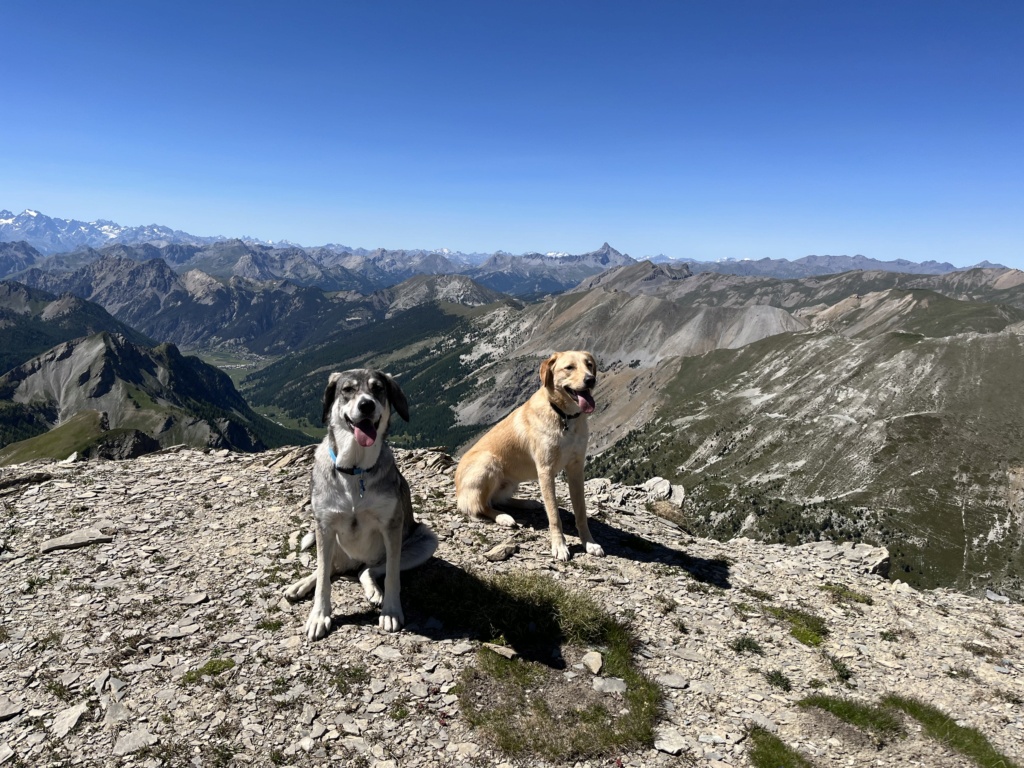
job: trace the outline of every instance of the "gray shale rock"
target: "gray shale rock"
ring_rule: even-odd
[[[109,543],[113,541],[113,537],[104,533],[97,528],[83,528],[62,536],[44,541],[40,546],[40,550],[43,554],[62,549],[74,549],[95,544]]]
[[[311,554],[295,550],[309,523],[308,494],[312,446],[256,454],[204,453],[181,447],[123,462],[92,461],[4,467],[0,493],[4,523],[0,610],[0,761],[30,765],[156,766],[163,750],[182,749],[191,765],[215,765],[229,746],[235,765],[265,765],[274,751],[296,766],[387,764],[409,768],[511,765],[460,713],[456,689],[466,669],[477,665],[481,641],[434,614],[429,598],[410,605],[417,569],[401,573],[407,628],[394,636],[382,632],[360,585],[343,575],[332,584],[333,628],[326,638],[309,644],[303,632],[311,601],[284,601],[284,586],[311,572]],[[493,527],[467,521],[455,508],[452,459],[436,450],[394,450],[413,492],[416,515],[439,534],[438,562],[480,577],[535,571],[582,592],[634,629],[638,670],[661,686],[663,701],[655,744],[614,755],[626,766],[717,765],[749,767],[749,744],[739,736],[758,723],[820,766],[962,766],[947,748],[916,731],[879,749],[870,738],[857,739],[796,703],[814,691],[873,703],[891,691],[920,698],[984,733],[1012,761],[1024,759],[1024,633],[1024,606],[941,589],[922,591],[877,576],[885,550],[823,542],[792,548],[738,538],[725,542],[694,538],[650,511],[648,491],[599,479],[585,483],[588,508],[597,513],[592,528],[608,557],[586,557],[572,528],[566,532],[574,560],[553,561],[542,512],[507,540],[519,549],[493,563],[482,556],[479,534],[496,535]],[[823,618],[830,632],[819,650],[798,643],[770,607],[799,608]],[[77,527],[100,531],[106,543],[37,557],[40,543]],[[870,604],[835,603],[824,584],[842,584],[872,599]],[[565,679],[590,675],[579,659],[591,648],[565,649]],[[529,760],[537,768],[600,768],[610,760],[595,757],[557,766],[544,758]],[[770,687],[761,671],[778,668],[793,682],[789,693]],[[853,689],[838,681],[824,653],[842,661],[853,674]],[[765,655],[740,654],[732,646],[741,638],[756,638]],[[53,696],[55,682],[72,694],[71,707]],[[616,710],[628,706],[626,697],[601,694]],[[539,499],[537,483],[525,483],[519,496]],[[597,676],[593,680],[621,691],[621,683]],[[559,478],[555,493],[568,500],[568,488]]]

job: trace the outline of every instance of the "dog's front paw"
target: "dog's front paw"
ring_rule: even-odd
[[[506,527],[513,528],[517,527],[517,523],[511,515],[504,513],[502,513],[495,516],[494,521],[497,524]]]
[[[552,542],[552,554],[555,559],[562,561],[568,561],[571,556],[567,545],[564,540],[560,542]]]
[[[595,542],[587,542],[585,546],[587,554],[598,557],[602,557],[605,556],[605,552],[601,546]]]
[[[379,618],[379,625],[382,630],[389,632],[398,632],[404,624],[404,615],[400,605],[390,606],[383,609]]]
[[[365,568],[359,575],[359,581],[363,588],[366,599],[376,606],[380,606],[383,602],[384,596],[370,570]]]
[[[307,620],[305,628],[305,633],[310,642],[321,639],[327,635],[332,625],[330,606],[315,605],[311,611]]]

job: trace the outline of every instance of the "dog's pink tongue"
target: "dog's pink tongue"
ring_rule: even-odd
[[[373,445],[377,436],[377,432],[371,421],[367,419],[353,425],[353,430],[356,440],[361,447],[369,447]]]
[[[589,391],[582,391],[577,392],[578,404],[582,412],[587,414],[592,413],[595,409],[595,402],[592,395]]]

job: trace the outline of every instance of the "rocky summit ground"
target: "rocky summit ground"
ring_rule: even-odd
[[[324,640],[310,645],[301,634],[309,603],[289,604],[280,597],[283,585],[308,570],[309,556],[296,548],[308,525],[309,448],[250,455],[172,450],[130,461],[18,465],[0,473],[0,765],[228,765],[477,766],[515,764],[461,717],[455,687],[481,641],[431,615],[431,604],[405,605],[408,626],[396,635],[383,633],[357,584],[341,579],[333,585],[335,628]],[[942,590],[920,592],[866,571],[883,567],[884,552],[822,543],[789,549],[741,539],[723,542],[693,538],[654,511],[670,512],[675,494],[663,484],[629,488],[598,480],[586,484],[594,533],[609,555],[601,560],[581,554],[576,538],[572,562],[553,562],[540,513],[514,531],[465,522],[454,509],[453,460],[438,451],[400,451],[397,456],[413,489],[418,515],[439,533],[438,559],[480,575],[519,570],[541,573],[590,596],[636,631],[639,667],[665,691],[656,740],[652,746],[577,762],[578,766],[748,766],[752,725],[765,727],[819,766],[964,766],[973,765],[908,722],[909,735],[884,744],[837,720],[795,704],[813,692],[872,702],[889,693],[918,697],[986,735],[997,749],[1014,760],[1024,759],[1024,609],[994,594],[977,597]],[[784,617],[793,608],[822,617],[828,634],[817,649],[797,641]],[[614,701],[618,687],[595,676],[595,688]],[[593,675],[588,666],[573,665],[563,675]]]

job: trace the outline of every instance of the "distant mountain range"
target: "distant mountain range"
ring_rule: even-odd
[[[366,293],[401,282],[417,274],[465,274],[493,290],[526,297],[560,292],[605,269],[637,262],[606,244],[597,250],[586,254],[534,253],[515,255],[500,251],[493,254],[467,254],[445,249],[392,250],[355,248],[334,244],[306,248],[289,242],[273,244],[248,238],[202,237],[158,225],[126,227],[104,220],[89,222],[53,218],[31,209],[18,214],[0,210],[0,247],[4,243],[24,243],[19,251],[0,248],[0,277],[13,275],[30,266],[46,269],[72,269],[98,257],[96,251],[108,252],[111,245],[137,246],[119,254],[140,260],[162,258],[176,270],[200,269],[218,278],[241,277],[257,280],[286,279],[300,285],[315,285],[325,290],[354,290]],[[652,262],[688,266],[692,273],[708,272],[784,278],[831,274],[857,269],[892,271],[908,274],[940,274],[958,270],[947,262],[880,261],[862,256],[807,256],[795,259],[724,260],[720,261],[674,260],[659,254]],[[986,261],[976,266],[999,267]]]
[[[539,361],[556,349],[587,347],[599,357],[601,373],[588,467],[591,474],[636,483],[658,474],[688,488],[681,520],[692,532],[796,542],[827,538],[886,544],[892,553],[894,575],[917,586],[991,587],[1024,597],[1024,288],[1024,272],[989,265],[960,271],[948,264],[875,261],[857,256],[718,263],[637,261],[607,245],[587,254],[496,254],[472,261],[437,251],[371,251],[221,239],[214,242],[109,243],[55,254],[25,241],[0,245],[0,339],[11,339],[0,384],[0,440],[0,458],[56,454],[71,444],[111,454],[178,440],[244,447],[286,438],[283,428],[242,409],[245,401],[288,424],[318,426],[325,370],[376,364],[397,375],[412,404],[412,419],[393,430],[396,444],[460,448],[537,388]],[[269,356],[239,387],[244,400],[166,342],[231,354]],[[130,423],[153,409],[164,421]],[[117,430],[135,430],[124,447]]]

